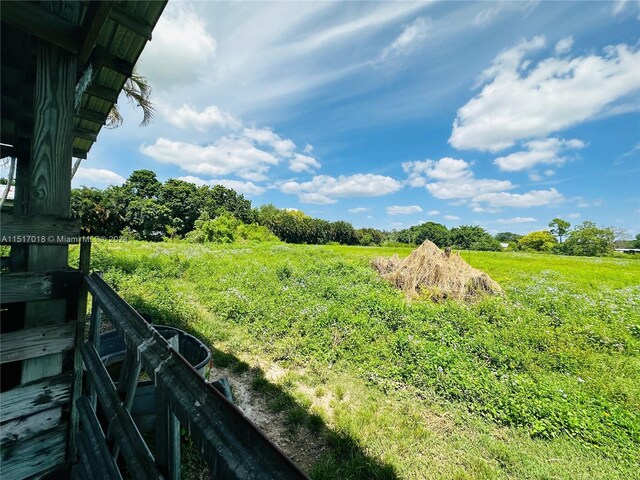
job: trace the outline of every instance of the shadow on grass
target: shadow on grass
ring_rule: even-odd
[[[310,412],[282,387],[268,380],[260,369],[255,368],[231,354],[210,346],[212,353],[212,362],[217,367],[227,369],[238,374],[249,372],[252,378],[251,389],[263,399],[274,416],[282,414],[285,420],[286,429],[293,437],[302,428],[306,428],[313,435],[324,440],[326,447],[318,460],[305,472],[314,480],[354,480],[358,479],[377,480],[394,480],[398,478],[393,466],[383,463],[367,454],[354,438],[346,433],[327,426],[321,416]],[[209,344],[208,339],[201,337],[198,331],[190,327],[183,318],[177,318],[174,313],[166,310],[139,297],[127,299],[135,309],[151,323],[173,326],[184,330]],[[191,478],[190,472],[202,472],[203,462],[188,447],[185,452],[188,458],[182,458],[185,464],[184,478]],[[232,387],[234,383],[230,378]]]

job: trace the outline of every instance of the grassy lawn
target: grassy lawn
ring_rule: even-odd
[[[411,249],[273,244],[224,246],[134,242],[93,244],[92,264],[139,312],[153,316],[157,323],[173,324],[195,332],[213,346],[218,365],[239,369],[256,368],[254,387],[268,397],[273,411],[283,413],[292,431],[302,428],[326,437],[329,447],[309,473],[316,479],[381,478],[634,478],[640,466],[640,261],[614,258],[579,258],[515,253],[463,252],[464,258],[500,283],[506,295],[471,305],[406,300],[369,269],[371,259],[379,255],[408,255]],[[259,372],[275,364],[287,373],[272,382]]]

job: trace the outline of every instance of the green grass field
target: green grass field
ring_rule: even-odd
[[[256,368],[254,387],[268,397],[274,412],[283,412],[291,430],[305,429],[326,439],[329,447],[309,472],[312,478],[512,478],[623,479],[638,478],[640,450],[640,260],[566,257],[518,253],[463,252],[464,259],[493,277],[506,290],[503,297],[487,299],[473,305],[409,301],[380,279],[368,265],[378,255],[408,255],[411,249],[273,244],[249,245],[197,245],[182,243],[94,243],[91,263],[139,312],[152,316],[157,323],[174,324],[192,331],[213,345],[217,364],[236,369]],[[273,383],[261,375],[258,367],[271,364],[284,368],[287,374]]]

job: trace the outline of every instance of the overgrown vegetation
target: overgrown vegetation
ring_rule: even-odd
[[[274,362],[292,372],[281,386],[301,402],[282,407],[299,419],[300,408],[323,419],[336,441],[311,472],[314,478],[394,478],[385,467],[405,478],[632,478],[637,472],[640,432],[640,262],[613,258],[593,259],[522,253],[473,252],[467,260],[499,282],[506,295],[467,306],[452,302],[436,304],[418,299],[411,302],[375,274],[368,264],[376,255],[409,254],[407,249],[272,244],[207,246],[181,243],[95,243],[93,250],[93,268],[105,271],[105,277],[133,306],[160,322],[185,327],[211,342],[220,351],[240,358]],[[360,455],[350,455],[340,448],[356,444],[379,462],[371,465]]]

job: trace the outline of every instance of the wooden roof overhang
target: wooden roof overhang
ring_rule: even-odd
[[[55,13],[34,1],[2,2],[0,6],[1,24],[1,126],[0,130],[1,156],[20,156],[18,152],[26,152],[30,146],[34,120],[33,107],[38,40],[45,41],[77,56],[77,74],[75,108],[73,127],[73,156],[85,159],[97,137],[145,45],[151,38],[152,31],[166,5],[166,0],[152,1],[81,1],[79,21],[75,22]]]

